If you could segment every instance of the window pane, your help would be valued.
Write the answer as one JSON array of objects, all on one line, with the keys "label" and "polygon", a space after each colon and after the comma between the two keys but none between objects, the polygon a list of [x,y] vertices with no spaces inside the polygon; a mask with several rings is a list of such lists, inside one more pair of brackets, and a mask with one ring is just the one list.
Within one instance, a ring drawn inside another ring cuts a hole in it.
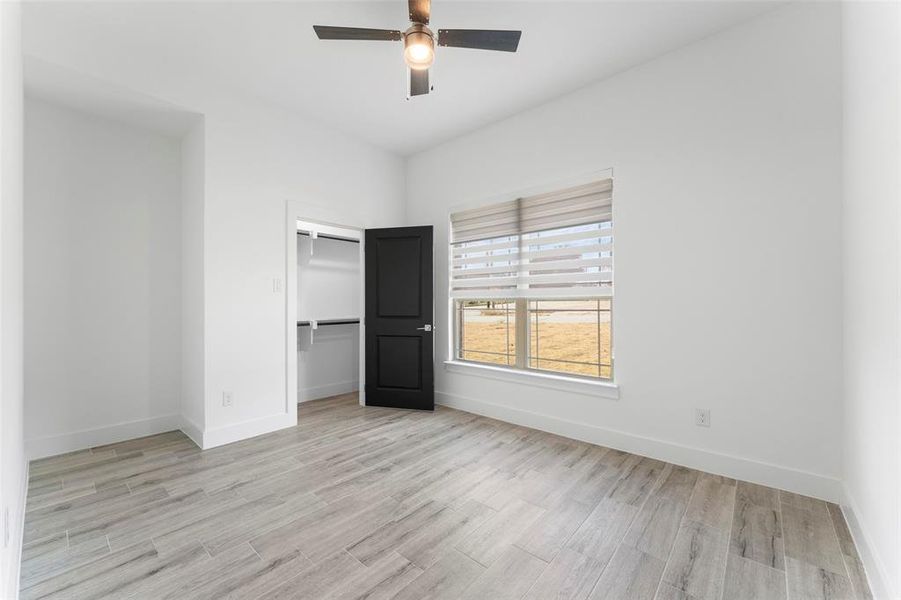
[{"label": "window pane", "polygon": [[515,365],[515,301],[500,300],[498,301],[462,301],[457,304],[459,329],[459,359],[505,365]]},{"label": "window pane", "polygon": [[610,326],[611,304],[607,299],[595,300],[534,300],[529,302],[530,343],[529,364],[530,368],[607,378],[611,378],[611,335]]}]

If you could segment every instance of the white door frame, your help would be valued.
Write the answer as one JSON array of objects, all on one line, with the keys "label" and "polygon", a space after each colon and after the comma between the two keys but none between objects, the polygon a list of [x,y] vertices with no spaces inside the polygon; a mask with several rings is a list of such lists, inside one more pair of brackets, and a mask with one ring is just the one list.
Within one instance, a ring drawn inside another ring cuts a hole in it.
[{"label": "white door frame", "polygon": [[297,241],[298,221],[321,225],[323,229],[334,228],[359,232],[360,281],[359,332],[359,404],[365,406],[365,251],[364,228],[362,224],[341,223],[332,215],[320,207],[305,204],[290,199],[287,203],[286,220],[286,262],[285,285],[286,343],[286,412],[296,415],[298,393],[297,348]]}]

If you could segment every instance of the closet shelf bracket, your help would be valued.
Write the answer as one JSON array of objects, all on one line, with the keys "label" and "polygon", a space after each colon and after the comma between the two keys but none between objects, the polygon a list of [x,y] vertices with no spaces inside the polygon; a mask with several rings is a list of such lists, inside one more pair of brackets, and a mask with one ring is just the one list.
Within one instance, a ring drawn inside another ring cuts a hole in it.
[{"label": "closet shelf bracket", "polygon": [[346,319],[313,320],[303,321],[297,321],[297,328],[308,327],[310,328],[310,345],[314,344],[314,334],[315,330],[322,326],[337,325],[360,324],[360,319],[354,318],[350,318]]}]

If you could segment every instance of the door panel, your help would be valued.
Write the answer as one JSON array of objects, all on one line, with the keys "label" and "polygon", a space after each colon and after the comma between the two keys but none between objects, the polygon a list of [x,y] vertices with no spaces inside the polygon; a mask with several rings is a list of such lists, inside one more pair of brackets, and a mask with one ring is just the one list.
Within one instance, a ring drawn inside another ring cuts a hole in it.
[{"label": "door panel", "polygon": [[419,365],[422,360],[422,337],[396,336],[381,335],[377,338],[378,372],[377,386],[382,389],[394,388],[419,390],[422,386],[421,369],[408,369],[406,365]]},{"label": "door panel", "polygon": [[422,240],[419,236],[386,238],[376,238],[376,263],[378,285],[377,290],[377,317],[401,317],[418,318],[422,316],[421,295],[421,279],[418,275],[421,271],[421,246]]},{"label": "door panel", "polygon": [[433,234],[431,226],[365,230],[365,259],[366,401],[366,405],[428,410],[434,410],[434,386],[433,367],[434,349],[432,328],[433,318]]}]

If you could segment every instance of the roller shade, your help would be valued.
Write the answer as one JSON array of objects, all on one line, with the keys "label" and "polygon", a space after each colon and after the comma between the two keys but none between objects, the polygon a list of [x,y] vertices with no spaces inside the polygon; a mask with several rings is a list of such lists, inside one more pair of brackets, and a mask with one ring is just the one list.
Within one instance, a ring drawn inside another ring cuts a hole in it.
[{"label": "roller shade", "polygon": [[612,179],[605,179],[597,182],[451,214],[451,296],[469,298],[558,297],[606,297],[612,295],[613,267]]}]

